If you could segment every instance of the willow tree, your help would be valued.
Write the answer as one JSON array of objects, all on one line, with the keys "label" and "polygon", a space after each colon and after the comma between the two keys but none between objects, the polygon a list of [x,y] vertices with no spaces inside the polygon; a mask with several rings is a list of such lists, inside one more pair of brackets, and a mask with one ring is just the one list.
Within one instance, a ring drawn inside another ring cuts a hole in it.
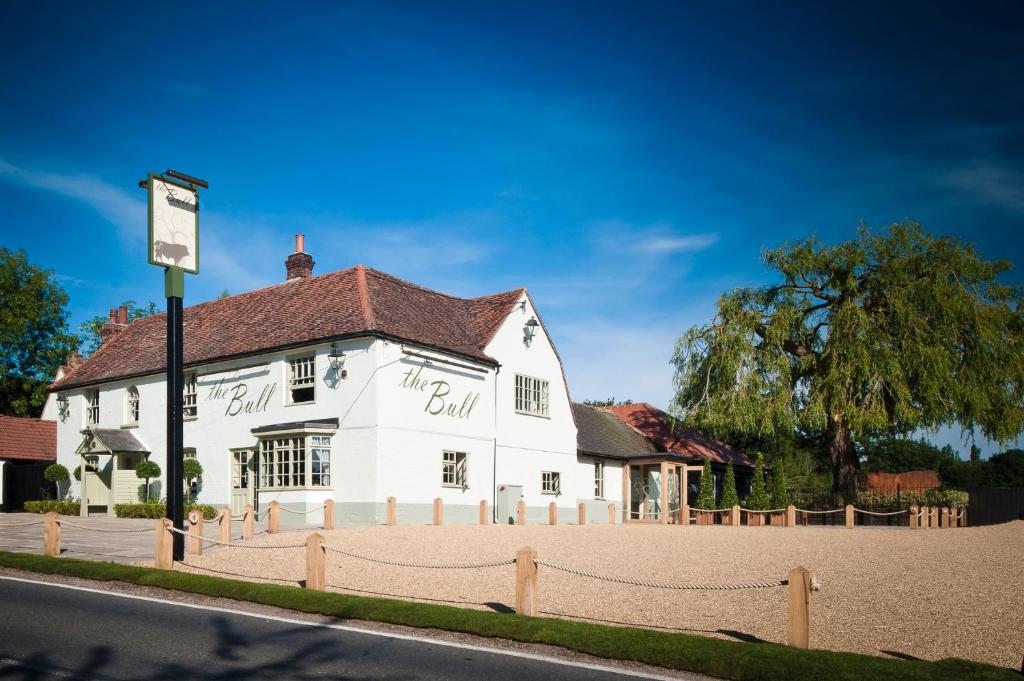
[{"label": "willow tree", "polygon": [[971,246],[951,237],[934,237],[914,223],[899,223],[877,233],[861,227],[857,238],[830,247],[812,238],[764,252],[765,262],[781,279],[772,285],[734,290],[721,296],[712,322],[690,328],[679,340],[675,354],[676,407],[689,425],[719,435],[768,435],[793,429],[823,435],[833,470],[833,488],[849,496],[857,491],[859,463],[854,441],[868,436],[895,435],[957,423],[1002,443],[1014,439],[1024,427],[1024,290],[998,281],[1012,267],[1008,261],[983,261]]}]

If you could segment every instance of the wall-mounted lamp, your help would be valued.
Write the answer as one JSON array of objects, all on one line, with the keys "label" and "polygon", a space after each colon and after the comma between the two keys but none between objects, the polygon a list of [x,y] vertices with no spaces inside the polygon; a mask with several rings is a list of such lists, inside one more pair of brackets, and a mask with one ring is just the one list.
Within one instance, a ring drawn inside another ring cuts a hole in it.
[{"label": "wall-mounted lamp", "polygon": [[343,369],[345,355],[343,351],[339,348],[337,343],[334,343],[328,357],[330,361],[331,369],[335,371],[341,379],[347,377],[347,370]]},{"label": "wall-mounted lamp", "polygon": [[535,317],[531,317],[524,326],[524,342],[528,345],[531,343],[536,333],[537,328],[539,325]]},{"label": "wall-mounted lamp", "polygon": [[69,412],[69,399],[66,394],[60,393],[56,399],[59,415],[62,420],[68,416]]}]

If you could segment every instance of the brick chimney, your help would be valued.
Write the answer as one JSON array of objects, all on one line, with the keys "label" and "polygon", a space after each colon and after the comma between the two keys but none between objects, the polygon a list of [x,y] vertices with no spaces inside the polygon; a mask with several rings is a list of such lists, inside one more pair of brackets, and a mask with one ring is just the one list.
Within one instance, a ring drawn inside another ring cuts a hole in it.
[{"label": "brick chimney", "polygon": [[100,331],[101,345],[105,343],[128,325],[128,309],[126,305],[122,305],[117,308],[109,308],[108,321]]},{"label": "brick chimney", "polygon": [[287,279],[302,278],[311,277],[314,265],[314,260],[304,249],[304,235],[298,233],[295,237],[295,252],[286,258],[286,263]]}]

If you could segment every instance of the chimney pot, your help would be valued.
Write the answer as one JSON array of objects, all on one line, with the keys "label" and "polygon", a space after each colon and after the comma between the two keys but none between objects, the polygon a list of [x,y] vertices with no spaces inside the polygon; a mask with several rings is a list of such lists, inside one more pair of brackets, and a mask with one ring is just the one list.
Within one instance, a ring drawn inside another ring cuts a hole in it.
[{"label": "chimney pot", "polygon": [[295,253],[304,253],[304,234],[295,234]]},{"label": "chimney pot", "polygon": [[117,323],[118,317],[118,312],[117,308],[110,308],[108,315],[108,324],[113,324]]},{"label": "chimney pot", "polygon": [[117,320],[119,324],[124,325],[128,325],[128,309],[126,305],[121,305],[118,309],[118,318]]},{"label": "chimney pot", "polygon": [[296,278],[307,278],[312,276],[313,267],[315,263],[312,257],[304,251],[304,236],[301,234],[296,234],[296,252],[288,256],[285,262],[287,275],[286,279],[289,280]]}]

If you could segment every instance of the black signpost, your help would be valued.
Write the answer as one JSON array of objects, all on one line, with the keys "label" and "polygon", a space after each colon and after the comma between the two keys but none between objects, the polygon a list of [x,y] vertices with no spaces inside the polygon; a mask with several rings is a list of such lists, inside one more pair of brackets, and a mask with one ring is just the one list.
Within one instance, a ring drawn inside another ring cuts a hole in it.
[{"label": "black signpost", "polygon": [[[184,273],[198,274],[199,256],[199,211],[198,188],[209,188],[205,181],[169,169],[163,174],[150,173],[139,185],[149,191],[149,263],[164,267],[167,304],[166,384],[167,394],[166,468],[167,480],[167,516],[177,530],[184,531],[183,426],[184,416],[183,315]],[[173,560],[184,560],[184,535],[177,531],[173,536]]]}]

